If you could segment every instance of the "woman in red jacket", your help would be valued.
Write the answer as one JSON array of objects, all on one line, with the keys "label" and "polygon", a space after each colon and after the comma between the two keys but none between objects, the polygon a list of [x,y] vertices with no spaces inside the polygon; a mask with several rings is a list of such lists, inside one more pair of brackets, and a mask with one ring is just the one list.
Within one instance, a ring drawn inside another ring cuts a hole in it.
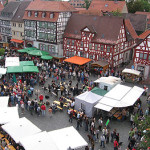
[{"label": "woman in red jacket", "polygon": [[45,116],[46,112],[46,108],[45,103],[41,105],[42,116]]}]

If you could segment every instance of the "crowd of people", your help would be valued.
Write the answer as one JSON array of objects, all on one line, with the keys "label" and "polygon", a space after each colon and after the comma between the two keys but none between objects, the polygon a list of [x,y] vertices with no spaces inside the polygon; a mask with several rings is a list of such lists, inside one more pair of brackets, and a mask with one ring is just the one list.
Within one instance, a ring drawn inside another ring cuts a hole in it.
[{"label": "crowd of people", "polygon": [[[6,51],[5,57],[14,56],[18,56],[20,59],[20,61],[28,61],[32,60],[39,69],[39,73],[28,73],[16,74],[16,82],[14,82],[14,77],[11,73],[2,77],[0,87],[0,96],[9,96],[9,106],[18,106],[21,110],[22,115],[27,111],[29,111],[31,115],[44,116],[48,111],[50,118],[58,109],[57,104],[48,100],[50,96],[55,96],[60,103],[60,107],[63,109],[67,97],[71,102],[67,102],[67,105],[66,105],[69,118],[69,122],[72,123],[75,118],[77,124],[76,129],[79,130],[82,126],[87,133],[91,149],[94,150],[95,144],[96,142],[100,142],[100,147],[105,147],[107,143],[112,142],[114,146],[114,150],[121,150],[121,146],[122,142],[120,142],[119,134],[116,128],[111,132],[108,126],[104,124],[103,116],[99,116],[99,119],[94,118],[88,118],[85,114],[84,110],[74,110],[75,102],[74,97],[87,90],[91,90],[95,86],[94,82],[90,79],[91,73],[90,68],[87,64],[84,67],[72,64],[64,63],[65,62],[60,63],[59,61],[55,60],[46,61],[42,60],[38,57],[18,53],[15,51]],[[138,113],[141,118],[145,115],[142,109],[140,99],[134,106],[130,108],[130,116],[131,125],[134,126],[129,133],[129,141],[128,150],[135,150],[136,144],[135,146],[136,140],[140,140],[141,136],[140,133],[134,124],[134,114]],[[120,77],[123,81],[125,76],[122,76],[121,72],[115,70],[115,68],[110,68],[105,70],[100,69],[96,69],[98,77],[111,75],[113,76]],[[21,149],[18,144],[16,146],[8,134],[7,140],[8,139],[16,149]],[[0,65],[4,67],[4,60],[0,61]],[[51,77],[51,82],[47,82]],[[149,110],[147,108],[147,114],[149,114]],[[88,146],[84,149],[88,150],[89,148]],[[34,88],[37,86],[42,88]],[[8,133],[2,133],[5,135]],[[92,74],[95,75],[95,72]]]}]

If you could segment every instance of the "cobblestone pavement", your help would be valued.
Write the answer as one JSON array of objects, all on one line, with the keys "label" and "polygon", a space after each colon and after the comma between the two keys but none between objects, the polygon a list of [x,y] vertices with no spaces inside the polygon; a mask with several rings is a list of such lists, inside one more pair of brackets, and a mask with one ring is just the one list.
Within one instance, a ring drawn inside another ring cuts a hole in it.
[{"label": "cobblestone pavement", "polygon": [[[20,117],[25,117],[27,118],[38,127],[42,130],[45,131],[50,131],[63,128],[65,127],[74,126],[76,129],[76,122],[75,118],[71,124],[68,120],[69,118],[67,114],[67,110],[65,107],[63,111],[59,111],[59,110],[50,118],[47,109],[46,116],[37,116],[36,114],[30,115],[31,114],[27,111],[26,110],[24,114],[19,113]],[[116,128],[120,135],[120,141],[123,142],[122,146],[122,150],[125,150],[128,144],[128,133],[130,129],[130,125],[129,120],[126,120],[122,122],[120,122],[116,120],[112,120],[109,125],[110,127],[110,132],[115,128]],[[45,98],[45,95],[49,95],[51,97],[48,99],[50,102],[51,105],[53,101],[59,99],[50,93],[44,93],[42,87],[37,85],[36,84],[35,89],[39,89],[40,91],[44,96]],[[99,139],[97,143],[95,143],[95,150],[103,150],[101,149],[109,150],[113,150],[113,143],[108,143],[105,148],[101,148],[100,146]],[[87,134],[89,134],[88,132],[84,131],[84,127],[79,128],[79,132],[86,141],[88,142]],[[142,102],[144,109],[146,106],[146,97],[143,97],[142,95]],[[51,82],[52,78],[49,78],[46,83],[47,86],[49,82],[50,84]],[[93,77],[93,76],[89,79],[95,81],[93,80],[97,79],[97,76]],[[132,84],[125,83],[125,84],[131,86],[135,86]],[[73,84],[75,85],[76,83],[73,79]],[[35,97],[35,95],[33,95],[33,100]],[[104,124],[106,121],[104,117],[104,119]],[[142,87],[144,85],[138,85]],[[80,86],[82,86],[81,84],[80,82]],[[101,134],[100,132],[99,137]],[[68,82],[67,80],[66,83]],[[60,96],[60,93],[59,94]],[[90,147],[90,144],[89,145]]]}]

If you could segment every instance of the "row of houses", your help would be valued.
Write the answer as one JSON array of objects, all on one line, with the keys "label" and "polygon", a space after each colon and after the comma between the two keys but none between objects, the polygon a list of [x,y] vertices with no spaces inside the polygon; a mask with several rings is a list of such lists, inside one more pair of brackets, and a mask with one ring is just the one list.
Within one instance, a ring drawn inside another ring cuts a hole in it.
[{"label": "row of houses", "polygon": [[[150,74],[150,51],[149,49],[150,45],[149,34],[150,34],[149,30],[145,32],[146,26],[142,25],[144,21],[131,19],[126,14],[122,17],[118,17],[109,15],[104,16],[94,15],[82,14],[67,2],[53,1],[44,1],[36,0],[29,2],[30,1],[16,2],[9,2],[5,8],[1,12],[0,20],[0,24],[1,42],[6,43],[13,43],[15,47],[24,47],[33,46],[45,51],[49,52],[53,56],[62,56],[67,58],[76,55],[92,59],[94,61],[99,61],[97,60],[105,61],[112,67],[117,67],[124,63],[134,59],[135,68],[142,71],[145,78],[147,78]],[[144,28],[141,35],[136,34],[139,32],[137,26],[140,24]],[[141,18],[144,18],[146,23],[146,16],[143,15]],[[125,10],[127,7],[121,7]],[[93,5],[90,7],[94,7]]]}]

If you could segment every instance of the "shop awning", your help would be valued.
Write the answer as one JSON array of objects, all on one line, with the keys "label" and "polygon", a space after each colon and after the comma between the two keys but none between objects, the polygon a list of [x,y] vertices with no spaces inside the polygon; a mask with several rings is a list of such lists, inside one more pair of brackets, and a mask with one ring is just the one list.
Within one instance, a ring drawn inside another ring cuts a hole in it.
[{"label": "shop awning", "polygon": [[37,66],[23,66],[23,72],[39,72],[39,71]]},{"label": "shop awning", "polygon": [[10,41],[17,43],[21,43],[20,44],[24,42],[23,40],[11,39]]},{"label": "shop awning", "polygon": [[127,73],[139,76],[141,72],[133,69],[129,69],[125,68],[122,72],[123,73]]},{"label": "shop awning", "polygon": [[113,107],[106,105],[105,105],[101,103],[97,103],[94,107],[98,109],[105,110],[103,111],[108,111],[109,112]]},{"label": "shop awning", "polygon": [[34,66],[34,65],[33,61],[20,61],[20,66]]},{"label": "shop awning", "polygon": [[91,65],[93,66],[104,67],[109,65],[108,62],[104,61],[100,60],[102,61],[97,61],[92,63]]},{"label": "shop awning", "polygon": [[16,66],[18,67],[14,66],[9,66],[11,67],[7,67],[7,73],[22,73],[22,66]]},{"label": "shop awning", "polygon": [[67,62],[79,65],[83,65],[91,61],[91,59],[86,58],[77,56],[73,56],[73,57],[68,58],[63,61]]}]

